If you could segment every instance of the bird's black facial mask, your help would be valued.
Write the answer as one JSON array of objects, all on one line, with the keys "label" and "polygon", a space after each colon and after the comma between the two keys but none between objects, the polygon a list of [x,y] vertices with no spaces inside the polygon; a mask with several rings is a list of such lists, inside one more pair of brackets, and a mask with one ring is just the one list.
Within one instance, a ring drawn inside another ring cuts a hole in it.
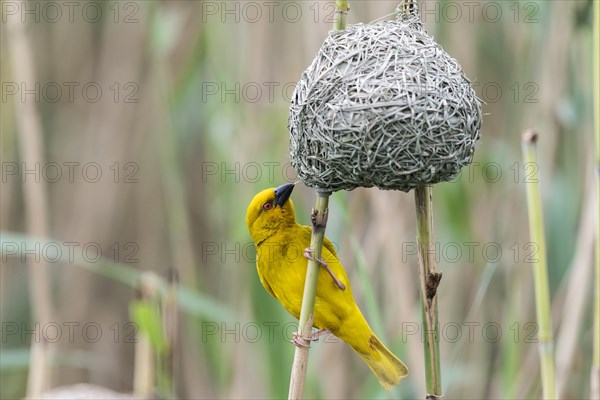
[{"label": "bird's black facial mask", "polygon": [[289,198],[293,190],[295,185],[292,183],[288,184],[285,184],[280,186],[275,189],[275,205],[282,207]]}]

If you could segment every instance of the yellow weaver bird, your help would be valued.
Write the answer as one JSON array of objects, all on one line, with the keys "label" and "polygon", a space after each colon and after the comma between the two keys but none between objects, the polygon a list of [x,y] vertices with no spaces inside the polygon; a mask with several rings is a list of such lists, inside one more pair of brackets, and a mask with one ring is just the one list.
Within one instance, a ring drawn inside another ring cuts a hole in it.
[{"label": "yellow weaver bird", "polygon": [[[294,317],[299,319],[308,261],[303,257],[310,257],[311,228],[297,224],[293,203],[289,198],[294,188],[294,184],[286,184],[281,186],[264,190],[257,194],[248,206],[246,217],[246,224],[257,249],[257,269],[260,280],[265,289],[283,305]],[[404,363],[388,350],[372,331],[353,298],[348,277],[342,265],[338,259],[333,244],[325,237],[322,252],[323,260],[316,260],[322,264],[319,275],[314,311],[314,326],[324,332],[328,331],[348,344],[358,353],[375,375],[383,387],[388,390],[409,373]]]}]

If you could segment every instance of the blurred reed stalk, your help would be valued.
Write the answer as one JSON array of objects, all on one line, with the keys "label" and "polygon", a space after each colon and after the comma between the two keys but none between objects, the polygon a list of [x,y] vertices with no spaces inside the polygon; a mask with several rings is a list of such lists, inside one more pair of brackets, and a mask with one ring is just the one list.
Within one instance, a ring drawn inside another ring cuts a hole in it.
[{"label": "blurred reed stalk", "polygon": [[[322,249],[327,220],[329,198],[332,193],[326,192],[317,192],[316,206],[313,211],[314,219],[311,238],[311,246],[313,258],[309,260],[308,264],[298,329],[298,333],[303,340],[310,344],[313,321],[314,306],[320,265],[316,260],[321,258]],[[309,347],[296,346],[290,381],[288,399],[293,400],[302,399],[303,395],[308,361]],[[334,14],[333,28],[338,31],[346,28],[346,15],[349,9],[348,0],[336,0],[336,8]]]},{"label": "blurred reed stalk", "polygon": [[[543,393],[545,399],[557,399],[555,368],[550,300],[550,296],[547,267],[542,201],[538,181],[527,183],[527,201],[531,242],[537,245],[537,258],[533,263],[535,297],[537,320],[539,331],[538,337],[539,343],[539,352]],[[523,157],[525,165],[538,165],[537,150],[537,144],[538,136],[536,132],[528,130],[523,133],[522,140]]]},{"label": "blurred reed stalk", "polygon": [[560,308],[553,304],[552,311],[555,316],[560,315],[560,330],[556,332],[556,345],[555,349],[557,392],[558,398],[571,397],[569,383],[573,381],[576,362],[579,358],[578,353],[581,346],[581,335],[582,323],[585,318],[585,311],[589,302],[590,294],[593,299],[593,286],[587,286],[594,273],[594,249],[596,241],[595,233],[597,228],[597,194],[595,177],[587,173],[584,182],[585,196],[581,207],[579,226],[575,241],[576,245],[573,257],[567,269],[569,275],[564,278],[564,289],[558,288],[556,298],[564,298],[563,302],[557,301],[553,303],[561,303]]},{"label": "blurred reed stalk", "polygon": [[140,332],[136,338],[135,349],[134,369],[133,388],[133,394],[135,398],[144,399],[148,399],[153,397],[155,368],[154,355],[149,337],[144,333]]},{"label": "blurred reed stalk", "polygon": [[[594,333],[593,354],[591,372],[591,398],[600,399],[600,228],[596,219],[596,235],[594,273],[595,290],[593,311],[594,315]],[[596,151],[596,163],[595,167],[596,183],[596,197],[600,188],[600,112],[598,111],[600,106],[600,6],[599,2],[595,2],[594,7],[594,19],[593,40],[594,62],[593,71],[594,77],[593,81],[594,99],[594,124]],[[600,207],[600,198],[597,197],[597,210]]]},{"label": "blurred reed stalk", "polygon": [[[43,130],[36,107],[38,102],[15,100],[15,110],[19,128],[19,147],[22,166],[27,169],[43,168],[45,159],[44,155]],[[34,88],[35,76],[33,53],[25,28],[25,23],[16,18],[8,18],[7,27],[9,48],[13,67],[12,71],[14,81],[22,83]],[[49,238],[48,206],[45,179],[36,179],[30,178],[23,181],[23,192],[25,203],[26,225],[29,235],[36,238]],[[39,323],[43,327],[53,320],[52,299],[50,291],[49,264],[42,258],[41,262],[29,262],[29,295],[33,322]],[[31,352],[28,375],[27,390],[27,398],[39,398],[44,391],[50,387],[50,373],[49,362],[52,344],[41,341],[31,341]]]},{"label": "blurred reed stalk", "polygon": [[[134,370],[133,394],[135,398],[146,399],[153,398],[156,378],[156,358],[150,335],[149,335],[144,326],[137,326],[138,332],[136,339],[135,349]],[[140,278],[139,286],[136,290],[136,298],[133,304],[134,308],[137,304],[144,304],[149,307],[153,307],[156,302],[158,291],[158,282],[153,273],[148,272],[143,274]]]},{"label": "blurred reed stalk", "polygon": [[167,348],[161,358],[160,363],[158,384],[161,393],[165,398],[172,399],[176,398],[175,384],[177,376],[178,344],[179,330],[179,311],[177,298],[177,294],[179,283],[178,273],[176,269],[171,269],[168,274],[167,279],[168,284],[162,298],[163,329],[167,343]]},{"label": "blurred reed stalk", "polygon": [[[316,206],[313,212],[315,219],[313,226],[311,238],[312,259],[309,260],[308,264],[299,323],[298,333],[303,340],[310,345],[313,322],[313,313],[318,281],[318,274],[321,267],[317,260],[321,258],[322,248],[327,220],[328,208],[330,193],[317,192]],[[291,376],[289,393],[288,398],[291,400],[297,400],[302,399],[305,383],[309,351],[309,346],[296,346]]]},{"label": "blurred reed stalk", "polygon": [[166,281],[152,272],[146,272],[141,275],[136,293],[136,298],[130,308],[132,318],[137,325],[138,333],[135,350],[134,391],[135,398],[148,398],[157,397],[163,399],[176,399],[174,381],[176,358],[178,323],[178,303],[177,299],[178,283],[177,271],[170,270]]},{"label": "blurred reed stalk", "polygon": [[433,222],[432,199],[432,190],[430,186],[420,185],[415,190],[415,196],[418,246],[419,254],[419,267],[420,289],[422,305],[422,314],[425,338],[424,343],[424,358],[427,394],[425,399],[443,399],[441,384],[441,375],[439,351],[438,313],[437,290],[442,274],[436,271],[435,256],[435,246],[433,242]]}]

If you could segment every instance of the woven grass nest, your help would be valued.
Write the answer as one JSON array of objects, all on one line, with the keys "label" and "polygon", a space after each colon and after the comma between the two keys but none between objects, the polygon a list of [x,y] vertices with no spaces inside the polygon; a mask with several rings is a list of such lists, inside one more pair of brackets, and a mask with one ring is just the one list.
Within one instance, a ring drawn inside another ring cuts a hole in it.
[{"label": "woven grass nest", "polygon": [[313,62],[303,74],[295,89],[289,115],[291,161],[301,180],[309,186],[321,191],[351,190],[357,187],[372,187],[408,191],[419,185],[452,180],[463,166],[471,162],[481,126],[481,104],[459,64],[444,51],[424,30],[417,11],[409,13],[397,11],[397,19],[373,24],[356,24],[342,31],[332,31],[325,41]]}]

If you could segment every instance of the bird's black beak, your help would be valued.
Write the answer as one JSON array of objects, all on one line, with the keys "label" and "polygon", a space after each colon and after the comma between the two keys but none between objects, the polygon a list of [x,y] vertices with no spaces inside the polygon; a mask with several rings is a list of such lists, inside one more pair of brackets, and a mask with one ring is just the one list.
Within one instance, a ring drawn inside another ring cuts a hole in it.
[{"label": "bird's black beak", "polygon": [[275,190],[275,205],[282,207],[286,202],[289,198],[294,188],[295,184],[291,183],[290,183],[279,186]]}]

